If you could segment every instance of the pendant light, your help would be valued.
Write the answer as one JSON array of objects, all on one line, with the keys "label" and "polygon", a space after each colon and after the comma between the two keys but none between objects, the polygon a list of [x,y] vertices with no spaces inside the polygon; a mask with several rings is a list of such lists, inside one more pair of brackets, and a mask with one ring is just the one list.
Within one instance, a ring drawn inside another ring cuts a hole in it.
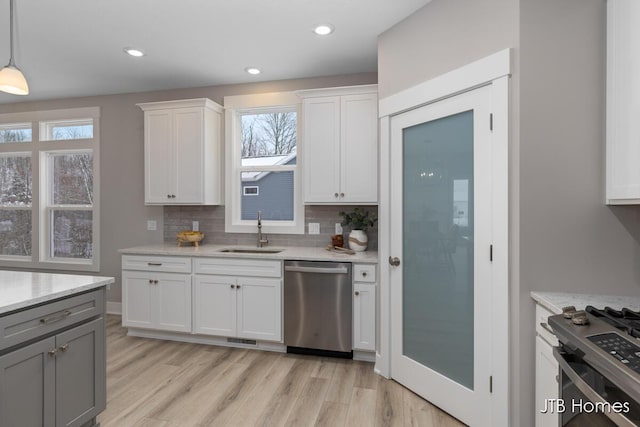
[{"label": "pendant light", "polygon": [[29,95],[29,90],[27,82],[21,71],[15,66],[14,59],[14,41],[13,43],[14,31],[13,27],[14,25],[14,0],[10,0],[10,58],[9,62],[0,72],[0,91],[6,92],[11,94],[20,95]]}]

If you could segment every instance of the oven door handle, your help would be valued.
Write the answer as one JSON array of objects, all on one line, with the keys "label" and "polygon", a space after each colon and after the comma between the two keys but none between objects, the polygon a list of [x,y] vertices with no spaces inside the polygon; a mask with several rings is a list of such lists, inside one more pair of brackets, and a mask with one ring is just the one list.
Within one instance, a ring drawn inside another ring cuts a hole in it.
[{"label": "oven door handle", "polygon": [[[606,399],[601,396],[585,381],[580,376],[569,364],[562,355],[558,347],[553,347],[553,355],[559,364],[561,372],[564,372],[578,389],[593,403],[607,403]],[[631,421],[622,414],[613,412],[603,412],[604,415],[614,422],[617,426],[624,427],[637,427],[637,424]]]}]

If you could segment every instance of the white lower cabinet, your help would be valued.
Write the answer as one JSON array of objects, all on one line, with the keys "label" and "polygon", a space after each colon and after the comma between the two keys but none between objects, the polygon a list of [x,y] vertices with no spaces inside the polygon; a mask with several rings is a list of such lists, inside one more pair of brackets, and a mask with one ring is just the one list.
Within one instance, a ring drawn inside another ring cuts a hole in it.
[{"label": "white lower cabinet", "polygon": [[194,333],[199,334],[265,341],[282,342],[282,261],[264,260],[207,258],[197,258],[194,262]]},{"label": "white lower cabinet", "polygon": [[194,333],[200,334],[270,341],[282,342],[282,295],[282,284],[281,279],[208,275],[196,275],[194,293]]},{"label": "white lower cabinet", "polygon": [[170,331],[179,332],[191,332],[191,274],[158,273],[141,271],[122,271],[123,295],[123,326]]},{"label": "white lower cabinet", "polygon": [[376,266],[372,264],[370,265],[354,264],[353,269],[354,280],[353,287],[353,350],[375,351],[376,341]]},{"label": "white lower cabinet", "polygon": [[558,344],[556,338],[548,327],[547,318],[554,313],[537,304],[536,309],[536,327],[535,350],[536,354],[535,367],[535,427],[557,427],[559,424],[558,413],[549,411],[545,413],[541,412],[546,406],[547,399],[559,399],[559,385],[558,381],[559,369],[559,365],[553,355],[553,346]]}]

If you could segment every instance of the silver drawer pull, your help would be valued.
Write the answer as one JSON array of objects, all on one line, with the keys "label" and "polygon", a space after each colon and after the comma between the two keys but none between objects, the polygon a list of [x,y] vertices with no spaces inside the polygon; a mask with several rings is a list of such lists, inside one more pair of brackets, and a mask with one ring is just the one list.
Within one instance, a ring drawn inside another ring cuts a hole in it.
[{"label": "silver drawer pull", "polygon": [[59,315],[40,319],[40,323],[45,324],[49,324],[57,322],[63,320],[72,314],[71,311],[65,310]]},{"label": "silver drawer pull", "polygon": [[62,352],[66,352],[69,348],[69,344],[67,343],[63,345],[60,348],[60,349]]},{"label": "silver drawer pull", "polygon": [[162,263],[158,263],[148,262],[148,264],[147,262],[148,266],[162,266]]}]

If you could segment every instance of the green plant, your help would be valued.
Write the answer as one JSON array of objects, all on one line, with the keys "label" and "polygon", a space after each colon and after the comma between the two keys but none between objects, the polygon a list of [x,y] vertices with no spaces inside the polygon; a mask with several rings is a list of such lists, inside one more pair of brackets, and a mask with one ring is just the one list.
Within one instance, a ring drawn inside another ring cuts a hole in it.
[{"label": "green plant", "polygon": [[337,214],[343,217],[342,225],[346,226],[350,226],[354,230],[361,230],[366,231],[369,227],[373,227],[377,219],[376,215],[367,210],[356,207],[350,212],[346,213],[342,211]]}]

